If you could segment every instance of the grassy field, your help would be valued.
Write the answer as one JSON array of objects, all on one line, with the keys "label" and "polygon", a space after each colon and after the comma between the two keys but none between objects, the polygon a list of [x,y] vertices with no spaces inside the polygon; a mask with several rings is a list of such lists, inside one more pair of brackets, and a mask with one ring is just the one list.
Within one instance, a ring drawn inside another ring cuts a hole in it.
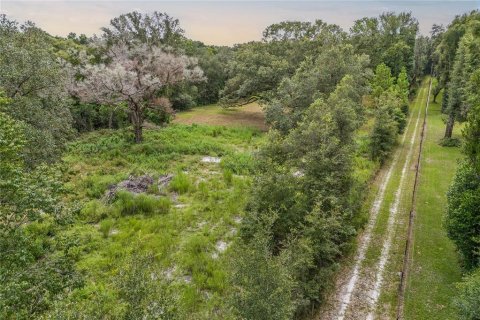
[{"label": "grassy field", "polygon": [[[145,131],[145,143],[137,145],[131,144],[128,131],[107,131],[88,134],[70,146],[70,151],[64,159],[68,168],[66,187],[71,201],[78,201],[81,208],[79,221],[61,235],[67,241],[76,241],[75,252],[69,253],[76,257],[77,267],[85,276],[85,286],[70,295],[70,303],[78,307],[84,305],[94,306],[109,318],[122,308],[122,291],[116,283],[119,277],[132,263],[132,257],[153,256],[152,267],[175,293],[177,310],[190,319],[226,318],[221,312],[225,287],[225,260],[229,245],[236,235],[237,227],[242,218],[244,205],[251,179],[252,153],[262,141],[262,134],[256,129],[173,124],[165,128]],[[109,187],[131,176],[149,175],[156,180],[162,174],[176,175],[166,189],[160,190],[154,184],[146,194],[134,195],[125,192],[117,194],[113,201],[107,202],[104,195]],[[220,163],[201,161],[206,156],[222,158]],[[104,297],[112,297],[106,303]]]},{"label": "grassy field", "polygon": [[[452,305],[452,298],[455,294],[455,283],[461,279],[461,271],[453,243],[448,239],[443,224],[446,205],[446,193],[454,175],[458,159],[461,158],[460,148],[443,147],[438,144],[443,135],[445,127],[440,110],[441,103],[431,103],[428,112],[426,137],[421,162],[414,229],[414,238],[410,273],[407,283],[405,302],[405,319],[456,319],[455,311]],[[460,129],[457,124],[454,135],[460,137]]]},{"label": "grassy field", "polygon": [[[126,129],[97,131],[85,135],[70,145],[69,150],[63,159],[68,170],[64,175],[67,200],[78,207],[78,220],[66,228],[59,237],[75,244],[69,253],[76,261],[76,267],[84,275],[85,285],[71,293],[58,307],[57,318],[67,317],[62,310],[70,312],[91,308],[106,318],[115,318],[117,313],[132,304],[124,290],[123,283],[140,283],[129,291],[146,293],[142,288],[145,278],[138,269],[152,270],[155,279],[161,279],[162,287],[173,296],[176,317],[184,319],[229,319],[229,314],[225,306],[227,291],[227,267],[231,245],[235,241],[252,180],[253,154],[265,140],[263,114],[257,104],[251,104],[238,109],[224,110],[217,106],[201,107],[179,114],[173,123],[164,128],[154,127],[144,131],[145,142],[133,145],[131,133]],[[366,152],[372,123],[368,121],[357,134],[358,149],[356,159],[355,177],[362,186],[369,183],[379,165],[369,160]],[[146,175],[156,181],[167,173],[175,176],[168,186],[159,190],[155,182],[145,193],[135,195],[127,192],[119,192],[111,200],[106,196],[110,188],[127,179]],[[207,162],[204,157],[215,157],[219,162]],[[145,266],[137,261],[145,261],[146,256],[150,262]]]},{"label": "grassy field", "polygon": [[258,103],[254,102],[244,106],[228,108],[223,108],[218,105],[214,105],[198,107],[187,111],[177,113],[173,122],[181,124],[201,124],[227,126],[233,126],[252,127],[263,131],[267,130],[264,120],[264,114],[261,107]]}]

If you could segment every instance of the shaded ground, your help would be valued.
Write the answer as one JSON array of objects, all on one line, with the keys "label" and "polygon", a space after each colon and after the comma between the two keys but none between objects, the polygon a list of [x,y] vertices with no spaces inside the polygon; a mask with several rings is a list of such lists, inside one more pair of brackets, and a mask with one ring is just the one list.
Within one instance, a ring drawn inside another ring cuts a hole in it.
[{"label": "shaded ground", "polygon": [[177,113],[173,122],[183,124],[201,124],[214,125],[237,126],[242,126],[258,128],[263,131],[267,131],[264,114],[262,109],[258,103],[254,102],[244,106],[225,109],[218,105],[213,105],[198,107],[192,109],[188,111]]}]

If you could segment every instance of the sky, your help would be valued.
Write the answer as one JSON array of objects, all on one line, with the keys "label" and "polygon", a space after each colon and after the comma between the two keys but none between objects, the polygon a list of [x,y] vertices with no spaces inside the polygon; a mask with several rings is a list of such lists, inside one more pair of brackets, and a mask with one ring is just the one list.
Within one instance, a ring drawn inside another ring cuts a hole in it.
[{"label": "sky", "polygon": [[456,15],[480,8],[480,0],[460,1],[391,1],[332,1],[234,1],[230,0],[218,1],[142,1],[132,0],[128,1],[88,0],[84,1],[74,0],[57,0],[53,1],[33,0],[28,1],[16,0],[0,0],[0,12],[5,14],[10,18],[21,22],[30,20],[46,31],[54,35],[66,36],[70,32],[83,33],[89,36],[101,33],[100,28],[107,25],[111,19],[121,14],[135,10],[145,13],[156,11],[165,12],[179,20],[188,37],[208,44],[221,45],[231,45],[261,39],[262,31],[270,24],[287,20],[313,21],[318,19],[339,25],[346,30],[352,25],[354,20],[367,16],[376,16],[386,11],[410,11],[418,19],[421,33],[426,35],[434,23],[447,25]]}]

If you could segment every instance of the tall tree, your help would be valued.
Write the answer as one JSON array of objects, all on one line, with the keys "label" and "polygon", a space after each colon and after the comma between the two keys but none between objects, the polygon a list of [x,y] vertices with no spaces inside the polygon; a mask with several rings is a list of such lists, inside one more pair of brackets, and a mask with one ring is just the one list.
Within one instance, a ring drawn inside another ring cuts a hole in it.
[{"label": "tall tree", "polygon": [[166,108],[165,99],[159,99],[159,90],[167,85],[180,83],[186,81],[204,81],[202,70],[198,67],[196,60],[185,56],[180,56],[156,47],[148,47],[144,45],[135,46],[131,48],[124,44],[111,46],[106,57],[109,62],[105,64],[95,65],[88,65],[81,71],[81,80],[74,83],[73,90],[81,99],[87,102],[95,102],[112,106],[124,102],[128,107],[130,119],[134,129],[136,143],[140,143],[143,138],[142,131],[145,114],[148,109],[157,110],[162,110]]},{"label": "tall tree", "polygon": [[384,92],[392,89],[395,82],[395,77],[392,76],[391,70],[386,64],[382,63],[377,66],[375,70],[375,74],[372,80],[372,95],[377,98],[381,96]]},{"label": "tall tree", "polygon": [[416,19],[412,17],[411,13],[403,13],[395,14],[391,12],[387,12],[382,14],[377,18],[364,18],[355,21],[350,31],[351,35],[351,41],[357,52],[368,54],[371,59],[371,67],[374,67],[383,62],[388,65],[393,72],[393,76],[397,76],[403,66],[411,78],[413,71],[414,51],[416,35],[418,31],[418,23]]},{"label": "tall tree", "polygon": [[[253,255],[256,259],[242,266],[244,270],[258,269],[262,271],[270,265],[277,272],[276,262],[282,261],[282,268],[288,271],[286,278],[294,281],[278,289],[285,307],[295,306],[297,316],[322,300],[322,296],[336,260],[341,256],[353,231],[353,227],[349,222],[355,213],[352,205],[354,179],[352,172],[353,167],[354,133],[361,123],[362,116],[363,78],[357,75],[345,75],[333,91],[324,98],[318,98],[310,106],[305,109],[300,120],[285,134],[272,129],[268,142],[259,153],[259,163],[258,170],[242,231],[242,238],[247,244],[257,239],[259,233],[267,234],[267,244],[260,247],[261,252]],[[246,297],[254,294],[258,297],[259,291],[251,282],[260,280],[244,276],[250,283],[243,281],[241,291],[246,293]],[[262,281],[272,282],[272,286],[278,286],[280,282],[274,281],[260,273]],[[271,297],[266,297],[261,300],[268,302]],[[286,294],[283,290],[288,290],[290,294]],[[279,303],[278,299],[270,303]],[[298,86],[299,92],[304,89]],[[261,263],[261,268],[256,264]]]},{"label": "tall tree", "polygon": [[0,67],[2,71],[0,75],[0,86],[11,101],[9,105],[4,107],[3,111],[15,119],[25,122],[28,131],[26,145],[23,151],[24,158],[29,166],[34,166],[44,162],[52,162],[58,159],[64,148],[65,143],[72,137],[73,133],[71,124],[72,120],[69,108],[70,100],[66,89],[67,79],[67,73],[59,62],[51,47],[53,38],[30,23],[19,25],[13,21],[9,21],[4,15],[0,15]]},{"label": "tall tree", "polygon": [[370,59],[365,55],[359,55],[355,53],[353,47],[348,44],[333,47],[325,50],[314,59],[312,58],[306,59],[300,66],[292,77],[283,79],[276,90],[272,95],[273,97],[266,106],[266,121],[279,131],[285,133],[295,127],[302,118],[305,111],[317,98],[321,97],[325,98],[334,91],[336,87],[347,74],[355,75],[355,83],[360,95],[365,94],[369,79],[371,76],[371,70],[367,68]]},{"label": "tall tree", "polygon": [[266,103],[272,98],[272,94],[283,78],[292,76],[297,68],[306,60],[313,59],[319,55],[344,41],[347,36],[337,25],[329,25],[319,19],[313,23],[308,22],[288,21],[271,25],[264,30],[262,42],[251,42],[237,46],[234,50],[234,55],[227,67],[229,79],[220,94],[222,102],[227,105],[235,105],[258,99]]},{"label": "tall tree", "polygon": [[454,65],[451,74],[451,79],[448,88],[448,102],[446,110],[448,117],[445,133],[445,138],[451,138],[455,121],[465,119],[471,104],[469,98],[470,94],[479,90],[471,80],[473,74],[480,66],[480,20],[470,20],[467,25],[467,30],[460,40],[458,48],[455,55]]},{"label": "tall tree", "polygon": [[179,20],[171,17],[168,14],[155,11],[151,14],[144,14],[134,11],[115,18],[110,21],[110,26],[102,28],[103,36],[109,44],[137,42],[155,46],[166,45],[175,47],[183,38],[184,31],[180,26]]}]

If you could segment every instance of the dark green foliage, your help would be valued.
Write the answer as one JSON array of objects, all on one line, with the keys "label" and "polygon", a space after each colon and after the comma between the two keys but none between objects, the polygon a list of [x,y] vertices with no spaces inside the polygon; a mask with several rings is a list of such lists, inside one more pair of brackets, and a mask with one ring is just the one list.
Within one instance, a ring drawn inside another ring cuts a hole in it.
[{"label": "dark green foliage", "polygon": [[70,290],[82,285],[82,279],[75,269],[73,261],[61,252],[56,253],[51,252],[56,248],[50,244],[53,228],[46,234],[19,230],[11,232],[7,235],[2,233],[0,237],[0,279],[2,279],[2,285],[0,289],[0,318],[5,319],[30,319],[39,315],[49,308],[53,301],[66,290]]},{"label": "dark green foliage", "polygon": [[458,170],[454,181],[448,193],[448,204],[446,220],[446,225],[449,236],[453,239],[464,259],[464,263],[467,268],[472,268],[480,265],[480,175],[467,163],[463,163]]},{"label": "dark green foliage", "polygon": [[[80,132],[87,132],[104,128],[116,129],[128,126],[129,123],[127,114],[125,113],[125,109],[120,106],[114,107],[105,106],[93,104],[76,103],[71,105],[70,109],[72,114],[74,128]],[[149,118],[148,114],[146,118]]]},{"label": "dark green foliage", "polygon": [[341,45],[324,50],[315,60],[311,59],[306,59],[300,66],[291,78],[286,78],[281,82],[276,91],[274,97],[267,105],[265,109],[266,113],[266,121],[274,128],[279,130],[283,133],[287,133],[290,129],[294,128],[302,118],[305,111],[315,100],[321,97],[326,98],[336,87],[347,74],[351,75],[355,75],[355,77],[343,80],[351,87],[351,93],[356,100],[367,92],[367,83],[371,74],[370,70],[366,68],[369,62],[367,56],[355,54],[352,46],[348,45]]},{"label": "dark green foliage", "polygon": [[234,59],[228,64],[228,72],[229,78],[226,83],[220,94],[222,103],[230,105],[247,102],[253,99],[261,98],[275,88],[284,76],[288,75],[291,70],[287,60],[283,57],[277,55],[269,44],[260,42],[251,42],[240,46],[235,50]]},{"label": "dark green foliage", "polygon": [[[313,58],[332,47],[339,44],[346,38],[346,34],[337,26],[328,24],[318,19],[315,23],[293,21],[287,21],[269,26],[264,32],[264,42],[250,42],[236,47],[233,58],[228,65],[228,79],[220,95],[222,103],[229,105],[241,104],[254,99],[259,99],[263,101],[269,101],[273,92],[284,77],[291,77],[303,62]],[[337,77],[339,81],[345,73]]]},{"label": "dark green foliage", "polygon": [[393,76],[397,76],[400,72],[402,68],[406,68],[408,74],[412,77],[413,73],[414,50],[418,28],[418,23],[416,19],[412,17],[411,13],[407,13],[403,12],[398,14],[391,12],[381,14],[378,18],[363,18],[354,22],[354,25],[350,28],[351,41],[357,53],[363,53],[369,55],[372,68],[384,62],[393,72]]},{"label": "dark green foliage", "polygon": [[462,142],[459,138],[445,138],[441,139],[439,144],[444,147],[457,147],[461,146]]},{"label": "dark green foliage", "polygon": [[437,66],[436,68],[439,75],[439,89],[445,88],[442,109],[448,116],[445,133],[445,138],[451,138],[455,121],[464,121],[471,105],[469,100],[471,95],[478,91],[472,79],[474,73],[480,66],[480,15],[478,10],[458,17],[449,25],[447,30],[442,35],[436,51]]},{"label": "dark green foliage", "polygon": [[[469,93],[469,102],[472,106],[468,116],[468,120],[464,129],[463,133],[465,140],[464,151],[468,158],[472,166],[476,171],[480,173],[480,102],[480,93],[477,89]],[[478,88],[480,84],[480,69],[473,74],[471,79],[472,87]]]},{"label": "dark green foliage", "polygon": [[414,61],[413,70],[412,83],[419,83],[423,76],[431,74],[432,65],[433,51],[435,49],[434,44],[435,38],[435,34],[432,34],[432,37],[422,36],[417,37],[415,42],[414,53]]},{"label": "dark green foliage", "polygon": [[22,153],[27,164],[32,167],[44,162],[52,162],[58,159],[64,148],[65,143],[73,136],[72,120],[69,108],[69,99],[66,89],[66,73],[58,61],[51,48],[53,38],[30,23],[25,24],[20,27],[14,22],[8,21],[4,15],[0,15],[0,66],[2,70],[0,77],[0,86],[11,100],[9,105],[1,110],[17,120],[23,121],[26,132],[26,143]]},{"label": "dark green foliage", "polygon": [[408,83],[406,68],[402,68],[396,80],[392,75],[389,67],[382,63],[376,67],[375,75],[372,81],[372,95],[375,99],[374,103],[375,111],[374,110],[375,122],[371,133],[369,149],[372,160],[379,160],[382,164],[394,148],[397,140],[397,135],[403,133],[407,122],[406,117],[408,114],[408,105],[409,81]]},{"label": "dark green foliage", "polygon": [[292,318],[295,308],[294,302],[292,300],[292,294],[294,287],[294,282],[289,273],[289,267],[284,256],[278,257],[272,255],[270,245],[270,240],[265,232],[260,232],[256,233],[252,239],[246,243],[238,246],[233,254],[235,258],[231,260],[230,275],[230,284],[233,288],[231,296],[229,298],[229,303],[233,308],[235,316],[242,319],[261,319],[270,320],[282,319],[286,320]]},{"label": "dark green foliage", "polygon": [[122,42],[130,43],[135,42],[145,43],[151,45],[168,45],[174,47],[182,40],[184,31],[180,26],[179,20],[169,16],[168,14],[155,11],[151,14],[143,14],[137,11],[134,11],[129,13],[120,15],[110,21],[110,26],[102,28],[104,38],[111,44]]},{"label": "dark green foliage", "polygon": [[[438,76],[438,90],[446,89],[451,79],[451,73],[453,69],[459,43],[466,31],[467,24],[472,20],[479,20],[480,16],[478,10],[468,14],[464,14],[455,18],[446,30],[438,26],[434,26],[433,34],[432,35],[436,44],[434,55],[434,63],[436,75]],[[448,104],[448,98],[443,100]]]},{"label": "dark green foliage", "polygon": [[[75,270],[74,262],[65,252],[71,244],[63,243],[54,237],[59,225],[69,222],[69,212],[65,209],[60,197],[61,185],[58,175],[59,168],[41,166],[32,171],[27,169],[21,153],[25,142],[25,126],[0,111],[0,277],[2,284],[0,288],[0,319],[30,319],[36,317],[49,308],[56,296],[81,285],[83,280]],[[0,96],[0,105],[7,101]]]},{"label": "dark green foliage", "polygon": [[[256,302],[251,312],[257,316],[266,311],[265,305],[281,305],[294,311],[296,316],[307,313],[312,305],[317,305],[323,301],[323,295],[328,287],[338,260],[349,246],[349,242],[354,232],[353,219],[357,205],[353,203],[355,181],[353,177],[354,131],[362,124],[361,97],[362,88],[352,76],[346,75],[327,99],[318,99],[307,108],[298,124],[286,134],[276,131],[271,132],[268,143],[261,150],[258,157],[259,164],[241,235],[245,246],[261,241],[259,247],[241,252],[239,259],[248,259],[244,255],[256,257],[246,265],[241,265],[247,275],[236,278],[236,285],[240,287],[238,293],[250,298],[264,295],[263,301]],[[254,281],[273,281],[268,274],[259,274],[262,280],[255,279],[254,269],[262,269],[270,267],[279,276],[273,288],[280,286],[278,296],[266,295],[265,289],[254,285]],[[244,305],[237,305],[236,310],[246,309]],[[293,282],[285,282],[284,277]]]},{"label": "dark green foliage", "polygon": [[458,297],[456,297],[455,302],[459,311],[460,318],[466,320],[476,320],[480,319],[480,269],[470,275],[465,277],[464,279],[458,286],[460,293]]},{"label": "dark green foliage", "polygon": [[375,123],[371,134],[370,141],[370,152],[372,159],[377,160],[384,162],[393,149],[397,140],[398,128],[398,124],[392,117],[388,108],[389,107],[382,106],[377,109],[375,117]]}]

